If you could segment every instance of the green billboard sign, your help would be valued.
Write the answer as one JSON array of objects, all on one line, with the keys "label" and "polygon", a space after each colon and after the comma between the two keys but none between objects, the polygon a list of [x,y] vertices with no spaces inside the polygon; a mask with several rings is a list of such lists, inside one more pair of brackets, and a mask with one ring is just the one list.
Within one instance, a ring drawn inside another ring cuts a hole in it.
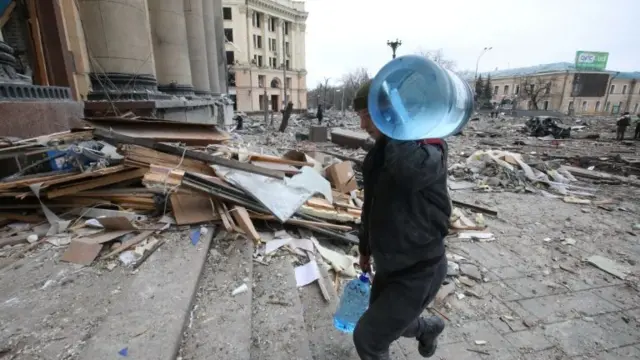
[{"label": "green billboard sign", "polygon": [[575,60],[575,66],[577,70],[590,70],[601,71],[606,69],[609,53],[607,52],[580,51],[577,50]]}]

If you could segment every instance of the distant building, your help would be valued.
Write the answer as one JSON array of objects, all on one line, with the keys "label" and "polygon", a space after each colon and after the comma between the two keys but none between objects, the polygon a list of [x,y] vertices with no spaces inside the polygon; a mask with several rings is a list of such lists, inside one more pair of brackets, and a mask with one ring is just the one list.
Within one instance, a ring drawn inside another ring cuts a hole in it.
[{"label": "distant building", "polygon": [[502,70],[481,74],[485,81],[490,74],[493,93],[491,102],[523,110],[535,110],[534,100],[537,105],[537,109],[579,114],[616,114],[626,111],[634,113],[640,112],[640,72],[592,71],[577,71],[572,63],[561,62],[528,67]]},{"label": "distant building", "polygon": [[[250,112],[263,111],[265,106],[274,111],[280,111],[285,100],[293,102],[295,109],[307,109],[307,95],[305,62],[305,52],[306,48],[305,37],[306,21],[308,14],[304,8],[304,2],[287,0],[223,0],[224,31],[226,38],[226,55],[227,63],[230,67],[229,82],[229,93],[236,102],[236,110]],[[286,86],[286,96],[284,91]]]}]

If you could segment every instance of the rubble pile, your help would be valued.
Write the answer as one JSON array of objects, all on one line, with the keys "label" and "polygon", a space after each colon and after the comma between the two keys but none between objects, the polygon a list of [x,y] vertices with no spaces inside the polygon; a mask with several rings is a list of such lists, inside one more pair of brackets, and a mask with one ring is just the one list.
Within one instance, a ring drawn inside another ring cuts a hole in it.
[{"label": "rubble pile", "polygon": [[525,124],[523,131],[531,136],[538,137],[542,137],[551,135],[554,138],[563,139],[571,137],[571,127],[562,127],[557,124],[561,123],[560,119],[548,116],[536,116],[530,118]]}]

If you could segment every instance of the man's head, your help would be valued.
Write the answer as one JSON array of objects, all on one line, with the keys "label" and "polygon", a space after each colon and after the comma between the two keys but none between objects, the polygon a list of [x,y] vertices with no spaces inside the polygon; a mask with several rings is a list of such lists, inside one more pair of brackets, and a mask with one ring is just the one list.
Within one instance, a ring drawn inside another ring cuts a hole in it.
[{"label": "man's head", "polygon": [[372,81],[367,81],[360,87],[356,93],[353,103],[353,107],[356,112],[360,118],[360,127],[368,133],[373,139],[377,140],[383,137],[383,135],[378,129],[373,122],[370,116],[368,109],[368,98],[371,82]]}]

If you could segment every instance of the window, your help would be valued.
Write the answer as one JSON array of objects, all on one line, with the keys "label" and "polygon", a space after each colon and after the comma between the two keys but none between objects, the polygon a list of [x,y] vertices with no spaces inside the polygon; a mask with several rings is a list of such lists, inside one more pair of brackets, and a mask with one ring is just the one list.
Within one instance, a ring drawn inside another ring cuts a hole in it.
[{"label": "window", "polygon": [[234,41],[233,36],[233,29],[227,28],[225,28],[224,31],[225,38],[227,42],[232,42]]},{"label": "window", "polygon": [[618,104],[618,112],[622,112],[623,110],[623,103],[621,100]]},{"label": "window", "polygon": [[275,68],[279,67],[277,65],[277,58],[273,57],[269,57],[269,65],[271,68]]},{"label": "window", "polygon": [[614,93],[615,89],[615,85],[611,85],[610,88],[609,94],[610,92],[610,94]]},{"label": "window", "polygon": [[508,95],[509,90],[509,86],[507,85],[505,85],[503,90],[503,94],[506,95]]},{"label": "window", "polygon": [[233,87],[237,86],[236,85],[236,76],[235,72],[231,71],[229,71],[228,74],[227,82],[228,86]]},{"label": "window", "polygon": [[595,107],[595,112],[599,112],[600,110],[601,105],[600,101],[597,101]]},{"label": "window", "polygon": [[258,85],[260,88],[264,88],[265,87],[266,77],[265,75],[258,75]]},{"label": "window", "polygon": [[262,67],[263,65],[263,57],[260,55],[254,55],[253,64],[257,65],[258,67]]},{"label": "window", "polygon": [[551,83],[547,83],[545,88],[545,92],[543,93],[548,94],[550,93],[551,86]]},{"label": "window", "polygon": [[516,85],[514,90],[514,94],[517,95],[519,94],[520,85]]},{"label": "window", "polygon": [[497,95],[499,90],[499,86],[494,86],[494,88],[493,95]]},{"label": "window", "polygon": [[550,109],[549,108],[549,101],[544,101],[543,105],[543,109],[546,110]]},{"label": "window", "polygon": [[575,109],[574,108],[574,102],[572,101],[570,101],[568,105],[568,109],[571,110]]},{"label": "window", "polygon": [[622,94],[626,94],[627,89],[627,85],[624,85],[622,89]]},{"label": "window", "polygon": [[271,88],[280,88],[280,82],[279,78],[275,77],[274,77],[271,82],[270,84]]},{"label": "window", "polygon": [[289,42],[285,42],[285,54],[288,56],[290,56],[290,49]]},{"label": "window", "polygon": [[605,112],[608,112],[610,108],[610,102],[607,102],[605,106]]},{"label": "window", "polygon": [[287,89],[291,89],[292,87],[292,79],[289,77],[287,77],[286,80],[286,87]]},{"label": "window", "polygon": [[259,95],[259,109],[261,110],[265,110],[266,100],[265,96],[263,95]]},{"label": "window", "polygon": [[253,34],[253,42],[254,48],[261,49],[262,49],[262,36]]},{"label": "window", "polygon": [[235,63],[235,59],[234,52],[232,51],[226,51],[227,66],[228,65],[234,65]]},{"label": "window", "polygon": [[270,38],[268,42],[269,42],[269,51],[271,51],[276,52],[277,50],[276,39],[274,38]]},{"label": "window", "polygon": [[277,19],[274,17],[270,17],[268,23],[268,30],[275,33],[277,24]]},{"label": "window", "polygon": [[289,22],[285,22],[284,25],[284,31],[285,35],[289,35],[290,25],[290,23]]},{"label": "window", "polygon": [[287,70],[288,70],[292,69],[290,67],[290,60],[286,60],[286,61],[285,65]]},{"label": "window", "polygon": [[255,12],[254,11],[252,18],[252,23],[254,27],[261,28],[262,19],[263,17],[261,13]]},{"label": "window", "polygon": [[582,104],[582,111],[585,112],[587,111],[588,107],[588,103],[587,101],[583,101]]},{"label": "window", "polygon": [[223,7],[223,19],[226,20],[232,20],[232,9],[229,7]]},{"label": "window", "polygon": [[637,113],[640,105],[639,103],[636,103],[634,107],[633,113]]}]

